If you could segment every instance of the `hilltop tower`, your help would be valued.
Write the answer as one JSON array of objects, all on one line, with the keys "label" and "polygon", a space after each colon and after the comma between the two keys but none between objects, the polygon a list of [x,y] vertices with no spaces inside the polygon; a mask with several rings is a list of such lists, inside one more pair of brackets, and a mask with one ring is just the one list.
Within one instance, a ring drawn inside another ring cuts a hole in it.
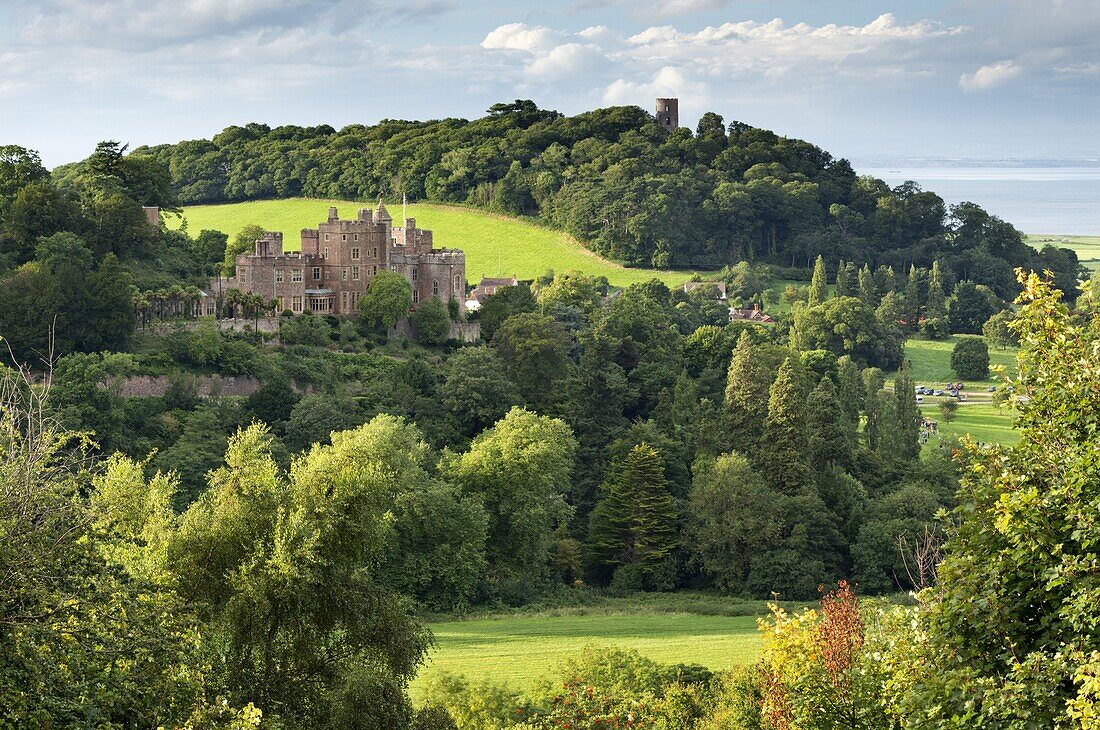
[{"label": "hilltop tower", "polygon": [[660,127],[667,131],[672,131],[679,128],[678,111],[678,98],[656,98],[656,118]]}]

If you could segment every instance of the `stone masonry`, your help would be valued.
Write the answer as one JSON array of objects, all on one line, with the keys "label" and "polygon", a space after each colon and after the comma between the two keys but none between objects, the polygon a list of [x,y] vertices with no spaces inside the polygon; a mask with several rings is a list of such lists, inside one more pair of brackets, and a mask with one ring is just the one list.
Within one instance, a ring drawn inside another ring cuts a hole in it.
[{"label": "stone masonry", "polygon": [[256,242],[252,252],[237,255],[235,276],[215,281],[215,290],[222,292],[235,288],[245,293],[255,293],[277,303],[276,310],[300,313],[307,310],[319,314],[350,314],[356,312],[357,303],[377,272],[387,270],[402,274],[411,284],[414,307],[437,296],[445,303],[455,298],[462,307],[465,299],[465,256],[461,250],[433,248],[432,231],[416,228],[415,219],[409,218],[402,227],[395,227],[385,205],[380,202],[377,210],[360,209],[353,220],[341,220],[335,207],[329,208],[328,217],[315,228],[301,230],[301,251],[292,253],[284,252],[282,233],[266,232]]}]

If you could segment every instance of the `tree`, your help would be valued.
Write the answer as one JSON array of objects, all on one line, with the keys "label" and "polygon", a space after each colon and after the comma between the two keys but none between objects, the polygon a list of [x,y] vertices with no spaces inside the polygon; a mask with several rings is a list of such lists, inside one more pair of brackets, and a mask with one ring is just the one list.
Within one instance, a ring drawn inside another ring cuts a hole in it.
[{"label": "tree", "polygon": [[770,390],[767,416],[764,422],[763,437],[756,457],[759,470],[768,480],[773,489],[783,494],[794,495],[810,487],[812,483],[809,458],[806,449],[808,435],[805,406],[806,395],[792,359],[788,358],[780,368]]},{"label": "tree", "polygon": [[603,494],[592,513],[589,530],[591,551],[594,562],[612,570],[630,568],[640,573],[644,586],[651,588],[668,588],[666,562],[677,543],[677,508],[668,489],[660,454],[646,443],[634,447],[625,459],[612,466],[602,490]]},{"label": "tree", "polygon": [[868,307],[872,309],[876,308],[879,303],[881,294],[872,272],[869,266],[865,264],[858,274],[858,285],[859,299]]},{"label": "tree", "polygon": [[923,641],[908,641],[891,657],[899,680],[898,712],[920,726],[982,726],[1089,727],[1098,710],[1094,681],[1100,639],[1089,628],[1100,619],[1096,577],[1091,567],[1099,561],[1097,529],[1100,519],[1094,486],[1100,482],[1100,375],[1094,365],[1100,330],[1096,322],[1074,322],[1056,292],[1036,274],[1022,275],[1021,309],[1014,325],[1021,338],[1020,376],[1013,386],[1029,399],[1020,405],[1017,446],[966,449],[960,501],[950,518],[955,527],[939,568],[937,589],[923,594],[917,617]]},{"label": "tree", "polygon": [[818,255],[814,267],[808,297],[808,303],[811,307],[822,303],[828,299],[828,288],[827,275],[824,260],[822,256]]},{"label": "tree", "polygon": [[394,326],[399,318],[407,313],[412,304],[411,285],[402,275],[388,271],[379,271],[372,279],[365,292],[358,300],[357,306],[360,316],[378,331],[388,330]]},{"label": "tree", "polygon": [[806,414],[808,437],[808,447],[810,464],[815,473],[820,474],[831,468],[848,468],[850,461],[854,434],[837,398],[836,389],[830,377],[823,377],[806,399]]},{"label": "tree", "polygon": [[982,333],[987,343],[1004,349],[1018,344],[1018,337],[1011,327],[1015,314],[1010,310],[1004,310],[990,317],[982,326]]},{"label": "tree", "polygon": [[939,260],[933,262],[929,277],[926,304],[926,314],[929,319],[933,319],[943,317],[947,314],[945,286]]},{"label": "tree", "polygon": [[959,405],[957,400],[953,399],[944,399],[939,405],[940,416],[944,421],[949,423],[956,418]]},{"label": "tree", "polygon": [[292,451],[302,451],[317,443],[327,443],[331,433],[353,428],[363,422],[355,400],[347,395],[319,393],[305,396],[294,405],[285,426],[285,438],[287,447]]},{"label": "tree", "polygon": [[222,268],[223,275],[232,276],[235,272],[235,266],[236,258],[239,254],[251,252],[254,248],[255,244],[266,232],[262,226],[255,224],[249,224],[240,229],[229,244],[225,247]]},{"label": "tree", "polygon": [[686,532],[693,561],[712,579],[717,587],[728,592],[740,592],[748,578],[755,556],[773,542],[780,532],[780,521],[777,513],[781,497],[769,488],[743,455],[733,452],[708,462],[695,474],[688,506],[688,521]]},{"label": "tree", "polygon": [[470,438],[490,427],[505,416],[512,407],[520,404],[521,396],[515,384],[505,376],[502,361],[493,349],[483,346],[462,348],[449,358],[446,366],[444,383],[441,390],[443,406],[451,415],[465,437]]},{"label": "tree", "polygon": [[176,474],[179,480],[179,487],[174,496],[174,505],[180,512],[193,502],[206,487],[206,473],[221,465],[227,442],[227,437],[215,408],[203,407],[195,410],[186,416],[181,434],[174,444],[158,453],[154,462],[158,469]]},{"label": "tree", "polygon": [[439,345],[447,340],[452,324],[448,310],[439,297],[435,296],[427,302],[421,304],[410,316],[418,341],[426,345]]},{"label": "tree", "polygon": [[544,314],[531,312],[514,315],[503,323],[493,338],[492,345],[504,364],[504,372],[518,387],[527,402],[538,405],[554,402],[557,397],[555,383],[568,374],[571,364],[568,354],[569,337],[560,324]]},{"label": "tree", "polygon": [[204,274],[211,274],[215,273],[219,265],[224,262],[228,243],[228,235],[217,230],[203,229],[191,244],[192,254]]},{"label": "tree", "polygon": [[997,298],[991,291],[967,281],[961,281],[956,286],[949,304],[949,316],[951,333],[981,334],[982,325],[994,314],[998,311]]},{"label": "tree", "polygon": [[874,310],[855,297],[837,297],[815,307],[806,307],[796,311],[790,337],[792,347],[799,350],[826,349],[838,357],[848,355],[860,365],[894,369],[900,365],[902,357],[901,337],[895,327],[885,326],[876,317]]},{"label": "tree", "polygon": [[981,337],[973,336],[965,336],[959,338],[953,348],[950,363],[952,368],[958,377],[965,380],[982,380],[988,377],[990,360],[988,347],[985,341]]},{"label": "tree", "polygon": [[915,386],[910,374],[909,363],[905,360],[895,376],[890,406],[886,411],[889,420],[884,431],[880,452],[894,459],[912,460],[917,458],[920,452],[919,435],[919,424],[920,416],[915,398]]},{"label": "tree", "polygon": [[743,331],[739,337],[728,370],[725,394],[725,405],[732,438],[737,446],[746,450],[757,444],[768,410],[768,394],[779,368],[787,354],[782,348],[754,343],[748,331]]},{"label": "tree", "polygon": [[476,438],[466,454],[444,457],[439,470],[446,479],[460,487],[463,494],[479,496],[488,516],[488,538],[486,548],[491,589],[503,596],[515,598],[530,594],[547,575],[550,548],[555,528],[569,517],[571,510],[563,497],[568,491],[576,443],[566,424],[560,421],[514,407],[502,420]]},{"label": "tree", "polygon": [[415,428],[392,416],[383,415],[354,430],[334,433],[331,446],[316,446],[294,463],[286,479],[271,458],[266,427],[256,424],[231,438],[224,466],[211,474],[209,490],[183,514],[167,548],[168,564],[183,598],[203,605],[208,618],[207,651],[231,698],[251,696],[268,717],[292,726],[336,726],[351,714],[381,717],[412,714],[404,689],[428,650],[428,634],[408,612],[405,600],[381,584],[378,566],[387,551],[394,497],[428,480],[424,467],[428,450]]},{"label": "tree", "polygon": [[477,313],[477,320],[480,324],[482,339],[486,342],[492,342],[497,330],[512,315],[527,312],[534,312],[537,308],[537,304],[529,286],[523,282],[515,286],[502,287],[484,301]]}]

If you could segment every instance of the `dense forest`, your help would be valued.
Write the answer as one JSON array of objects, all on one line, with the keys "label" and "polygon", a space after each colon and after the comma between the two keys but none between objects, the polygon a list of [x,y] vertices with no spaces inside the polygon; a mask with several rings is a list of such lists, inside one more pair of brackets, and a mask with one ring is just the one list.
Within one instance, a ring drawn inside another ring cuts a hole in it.
[{"label": "dense forest", "polygon": [[[1012,226],[970,203],[948,207],[939,196],[910,182],[892,189],[878,179],[857,176],[849,163],[812,144],[706,113],[694,134],[685,127],[666,134],[647,111],[634,106],[600,109],[570,117],[521,100],[495,105],[478,120],[448,119],[421,122],[386,120],[372,126],[271,127],[257,123],[227,128],[212,138],[136,149],[134,153],[167,168],[180,205],[299,196],[362,200],[381,197],[469,204],[508,214],[534,217],[568,232],[603,255],[633,266],[716,269],[743,260],[807,269],[819,254],[831,265],[840,260],[904,270],[941,261],[952,280],[967,279],[1009,298],[1016,292],[1015,266],[1075,272],[1064,251],[1035,255]],[[84,166],[75,164],[54,171],[62,187],[81,176]]]},{"label": "dense forest", "polygon": [[[104,141],[86,161],[49,173],[29,149],[0,147],[0,334],[6,349],[0,389],[0,724],[19,727],[340,728],[755,728],[1000,726],[1028,712],[1034,726],[1087,727],[1096,712],[1095,570],[1096,354],[1100,273],[1086,283],[1071,251],[1028,249],[1012,227],[967,204],[947,211],[938,197],[906,185],[890,191],[813,147],[706,115],[697,132],[662,133],[640,109],[618,108],[567,118],[523,102],[495,107],[485,119],[305,130],[234,128],[207,142],[134,150]],[[447,340],[454,311],[433,300],[411,311],[410,287],[400,275],[377,275],[353,317],[277,316],[272,333],[258,331],[262,305],[230,325],[187,308],[196,286],[256,232],[172,231],[148,221],[141,206],[280,195],[368,196],[403,193],[538,216],[633,264],[721,266],[729,302],[713,286],[671,290],[657,279],[614,291],[601,278],[561,271],[497,291],[477,312],[483,343]],[[740,673],[658,665],[626,652],[592,650],[563,669],[561,681],[529,696],[444,676],[415,710],[406,692],[430,646],[426,615],[690,588],[721,596],[822,600],[821,612],[772,613],[762,662]],[[955,348],[957,372],[988,368],[988,342],[1020,341],[1021,445],[1008,449],[943,441],[926,446],[904,339],[978,333]],[[789,307],[770,324],[731,320],[729,304],[769,301],[775,268],[794,264],[810,281],[783,291]],[[920,606],[858,600],[860,596],[916,591]],[[141,376],[165,387],[124,396],[124,385]],[[1011,271],[1018,264],[1049,269],[1053,282]]]}]

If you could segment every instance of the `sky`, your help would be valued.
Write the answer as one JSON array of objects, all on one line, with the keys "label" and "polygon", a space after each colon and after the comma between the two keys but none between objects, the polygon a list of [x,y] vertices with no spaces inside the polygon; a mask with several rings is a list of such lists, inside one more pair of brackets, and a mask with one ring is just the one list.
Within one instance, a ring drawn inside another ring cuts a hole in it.
[{"label": "sky", "polygon": [[705,111],[817,143],[835,155],[871,164],[904,158],[1100,159],[1100,0],[937,0],[881,2],[835,0],[360,0],[0,0],[0,144],[19,144],[39,151],[48,166],[85,158],[99,140],[114,139],[136,146],[210,137],[230,124],[369,124],[382,119],[477,118],[493,103],[524,97],[568,115],[608,105],[635,104],[652,109],[655,96],[679,97],[682,125],[692,126]]}]

